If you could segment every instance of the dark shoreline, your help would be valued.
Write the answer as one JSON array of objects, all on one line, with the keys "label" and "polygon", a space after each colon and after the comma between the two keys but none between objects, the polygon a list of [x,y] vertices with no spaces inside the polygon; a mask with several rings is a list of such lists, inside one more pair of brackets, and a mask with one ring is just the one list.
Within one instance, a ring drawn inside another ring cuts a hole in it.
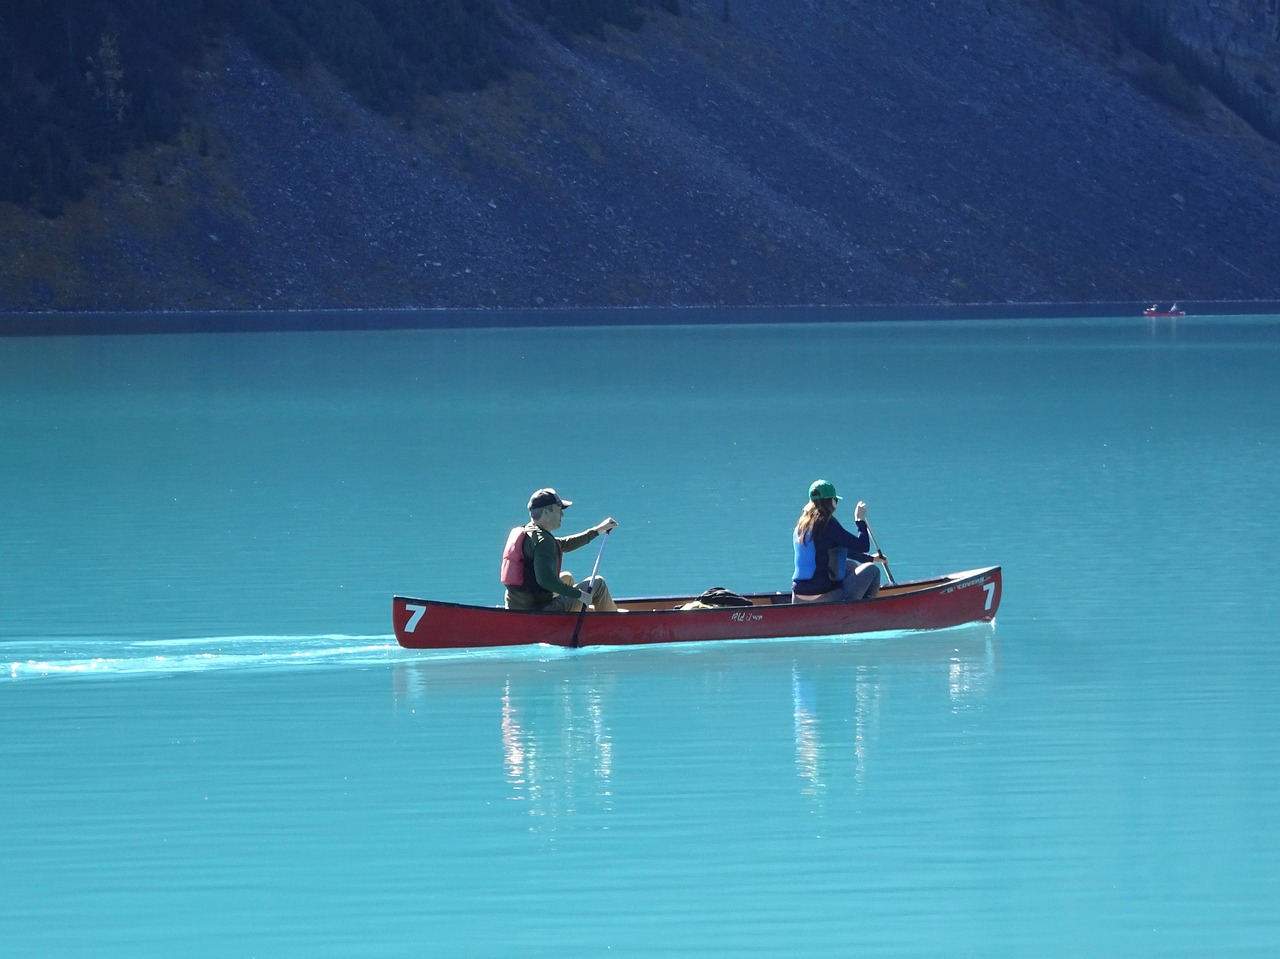
[{"label": "dark shoreline", "polygon": [[[926,305],[769,306],[757,307],[685,307],[357,309],[307,310],[148,311],[53,313],[0,313],[0,337],[88,335],[118,335],[263,332],[376,331],[422,329],[482,329],[560,327],[693,326],[697,325],[939,321],[944,320],[995,320],[1141,317],[1146,303],[1125,302]],[[1205,316],[1253,316],[1280,315],[1280,300],[1194,302],[1180,304],[1189,319]],[[645,313],[644,323],[631,322],[638,313]]]}]

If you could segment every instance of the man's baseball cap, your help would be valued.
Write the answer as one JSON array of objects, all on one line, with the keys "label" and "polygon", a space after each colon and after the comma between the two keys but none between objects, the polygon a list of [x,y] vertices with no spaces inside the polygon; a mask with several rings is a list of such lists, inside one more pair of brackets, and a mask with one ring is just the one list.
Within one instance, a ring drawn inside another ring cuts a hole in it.
[{"label": "man's baseball cap", "polygon": [[536,491],[530,499],[527,507],[530,511],[554,504],[559,504],[563,510],[572,505],[572,501],[562,499],[553,488],[544,488]]}]

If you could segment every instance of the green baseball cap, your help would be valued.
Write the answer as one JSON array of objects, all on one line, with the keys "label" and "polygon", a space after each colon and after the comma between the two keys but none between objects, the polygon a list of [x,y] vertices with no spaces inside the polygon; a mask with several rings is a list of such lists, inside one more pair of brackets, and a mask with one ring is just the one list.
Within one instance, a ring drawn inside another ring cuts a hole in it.
[{"label": "green baseball cap", "polygon": [[809,495],[811,500],[826,499],[834,499],[838,501],[840,499],[833,484],[824,480],[818,480],[813,483],[810,488]]}]

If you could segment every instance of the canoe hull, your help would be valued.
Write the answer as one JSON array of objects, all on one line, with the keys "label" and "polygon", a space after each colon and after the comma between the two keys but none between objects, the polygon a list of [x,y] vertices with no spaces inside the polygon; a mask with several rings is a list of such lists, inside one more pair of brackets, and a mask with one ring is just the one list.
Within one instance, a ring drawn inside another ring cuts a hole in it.
[{"label": "canoe hull", "polygon": [[[589,612],[582,616],[578,646],[623,646],[727,640],[845,635],[903,630],[929,630],[994,620],[1002,595],[1001,567],[988,567],[885,588],[877,599],[847,604],[791,604],[789,594],[760,594],[749,596],[752,606],[689,610],[675,609],[689,598],[669,597],[617,601],[626,613]],[[580,615],[576,613],[527,612],[431,601],[398,596],[393,598],[393,626],[400,646],[417,649],[452,649],[543,644],[569,647]]]}]

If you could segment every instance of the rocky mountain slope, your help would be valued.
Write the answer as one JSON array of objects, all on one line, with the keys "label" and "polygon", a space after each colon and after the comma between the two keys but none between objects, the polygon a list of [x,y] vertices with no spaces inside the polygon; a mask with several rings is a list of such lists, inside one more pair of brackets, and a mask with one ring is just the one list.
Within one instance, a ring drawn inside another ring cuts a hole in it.
[{"label": "rocky mountain slope", "polygon": [[195,79],[194,121],[181,141],[137,156],[84,203],[54,221],[0,204],[0,310],[70,310],[827,304],[915,304],[1280,299],[1280,151],[1202,93],[1202,115],[1184,114],[1130,82],[1143,66],[1141,54],[1091,43],[1089,30],[1014,0],[895,4],[867,0],[689,0],[681,17],[652,14],[642,30],[564,45],[530,27],[520,51],[522,69],[487,91],[426,101],[413,122],[369,113],[322,75],[282,77],[229,38]]},{"label": "rocky mountain slope", "polygon": [[1166,17],[1174,33],[1197,49],[1219,55],[1248,59],[1253,69],[1260,69],[1274,76],[1274,71],[1280,67],[1272,57],[1274,44],[1280,43],[1280,2],[1276,0],[1218,0],[1207,4],[1200,0],[1154,0],[1154,7]]}]

